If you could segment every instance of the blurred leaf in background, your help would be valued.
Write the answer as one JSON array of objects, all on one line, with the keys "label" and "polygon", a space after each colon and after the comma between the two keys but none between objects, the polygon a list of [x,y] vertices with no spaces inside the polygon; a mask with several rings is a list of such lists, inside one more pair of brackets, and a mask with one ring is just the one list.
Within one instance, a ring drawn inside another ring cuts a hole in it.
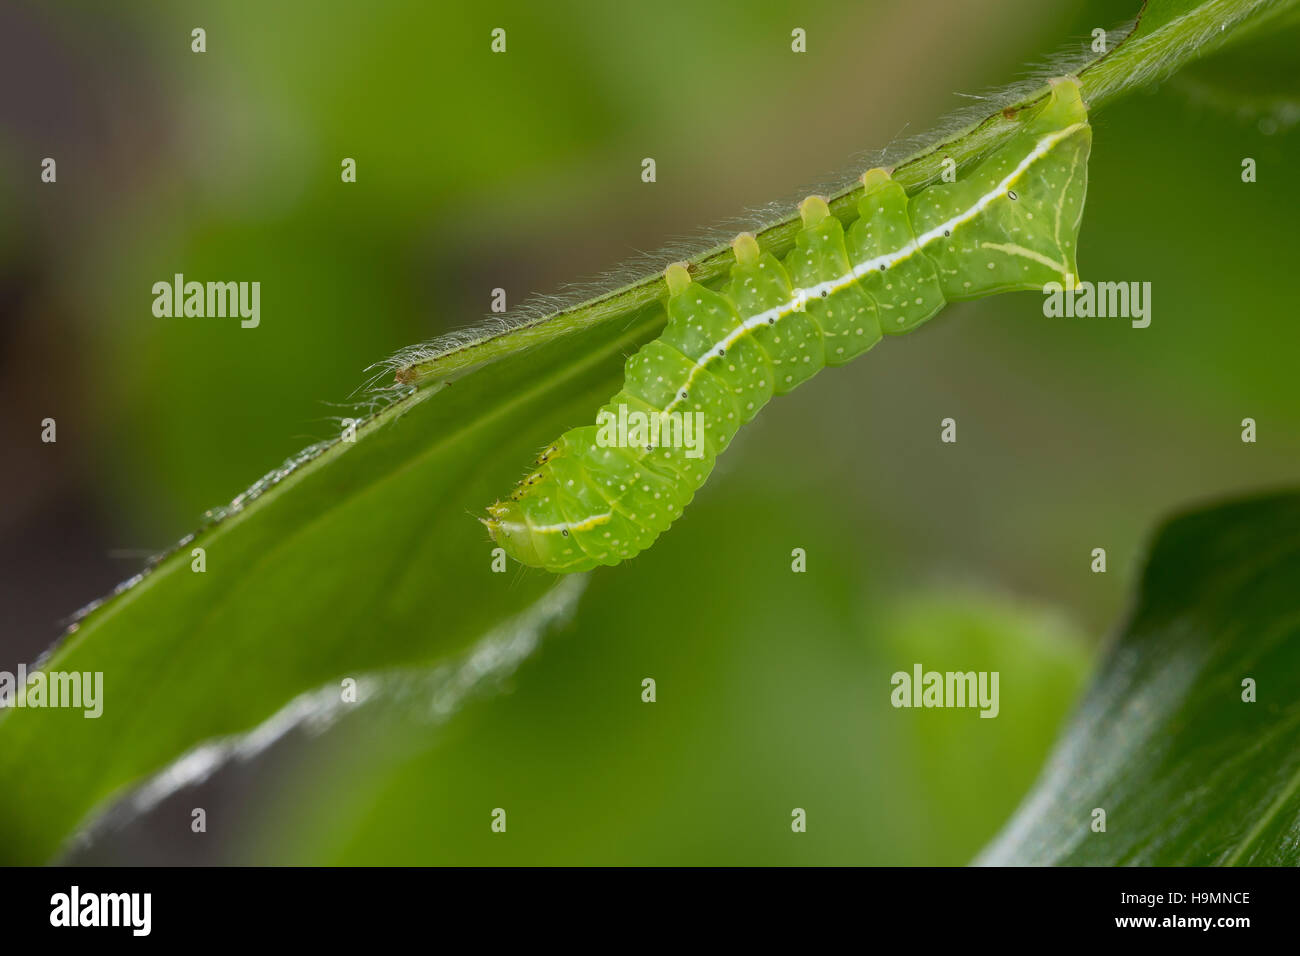
[{"label": "blurred leaf in background", "polygon": [[[1152,281],[1153,327],[1043,319],[1037,296],[1004,297],[952,308],[943,318],[774,404],[737,442],[679,527],[637,563],[595,576],[573,625],[517,673],[515,696],[474,703],[445,727],[398,726],[382,747],[366,724],[323,739],[299,764],[270,754],[243,798],[256,804],[282,785],[290,795],[251,815],[272,835],[261,848],[234,818],[197,846],[166,805],[100,859],[190,859],[615,861],[964,862],[994,833],[1029,784],[1083,673],[1075,629],[1098,636],[1116,617],[1142,535],[1175,502],[1294,478],[1300,420],[1291,360],[1300,341],[1279,276],[1300,186],[1280,172],[1296,149],[1295,128],[1216,108],[1173,83],[1098,114],[1081,260],[1085,278]],[[204,11],[210,52],[189,53],[192,10],[12,5],[3,12],[9,109],[0,155],[6,217],[0,218],[5,348],[6,448],[31,449],[41,417],[58,414],[61,444],[49,454],[25,451],[6,472],[4,604],[16,608],[3,659],[30,660],[54,633],[51,623],[134,568],[107,554],[157,550],[192,528],[198,515],[310,441],[329,434],[367,364],[402,344],[475,321],[500,285],[515,303],[843,169],[846,157],[916,130],[1051,51],[1132,17],[1135,3],[1047,5],[1016,2],[835,4],[791,13],[785,4],[547,5],[320,4],[310,13],[247,2]],[[889,673],[936,653],[972,654],[1037,687],[990,722],[944,713],[906,724],[886,705]],[[178,271],[199,279],[259,279],[265,288],[260,329],[152,318],[150,286]],[[386,635],[352,656],[432,649],[446,608],[427,607],[420,634]],[[484,803],[519,807],[511,845],[490,844]],[[65,80],[32,92],[24,71],[51,62]],[[39,157],[60,152],[58,192],[38,184]],[[790,843],[790,807],[809,808],[808,840]],[[937,443],[938,421],[952,415],[962,424],[958,446]],[[792,577],[788,552],[807,546],[816,572]],[[493,59],[488,31],[507,24],[511,52]],[[639,702],[641,678],[661,673],[657,704]],[[1260,443],[1239,442],[1241,418],[1260,420]],[[1242,156],[1259,161],[1261,183],[1240,182]],[[808,29],[809,53],[789,52],[793,25]],[[233,679],[268,662],[231,655]],[[339,182],[342,157],[358,159],[358,183]],[[643,156],[658,159],[658,183],[640,183]],[[1110,552],[1107,574],[1089,572],[1091,549]],[[418,607],[418,573],[395,601]],[[557,845],[555,818],[570,820],[571,845]],[[1083,627],[1062,624],[1042,606],[1064,607]]]},{"label": "blurred leaf in background", "polygon": [[1031,795],[980,860],[995,865],[1296,866],[1300,859],[1300,753],[1295,745],[1300,713],[1300,623],[1295,599],[1300,590],[1300,494],[1293,492],[1237,501],[1179,516],[1160,530],[1139,587],[1135,606]]},{"label": "blurred leaf in background", "polygon": [[[472,704],[444,727],[424,729],[415,721],[342,727],[286,778],[266,787],[273,800],[264,825],[233,859],[303,863],[656,864],[965,863],[1002,823],[1028,785],[1079,689],[1086,665],[1085,643],[1058,615],[955,587],[907,587],[877,558],[865,575],[831,522],[807,523],[796,500],[769,516],[764,534],[803,546],[816,566],[793,574],[788,551],[761,555],[734,527],[755,499],[747,495],[709,509],[619,574],[595,575],[569,628],[547,640],[512,678],[513,694]],[[917,663],[929,668],[1001,670],[1001,714],[982,720],[976,710],[911,712],[891,707],[891,675]],[[509,827],[504,837],[490,830],[492,809],[505,808]],[[791,832],[794,809],[807,811],[807,833]],[[643,701],[644,679],[655,680],[655,702]]]}]

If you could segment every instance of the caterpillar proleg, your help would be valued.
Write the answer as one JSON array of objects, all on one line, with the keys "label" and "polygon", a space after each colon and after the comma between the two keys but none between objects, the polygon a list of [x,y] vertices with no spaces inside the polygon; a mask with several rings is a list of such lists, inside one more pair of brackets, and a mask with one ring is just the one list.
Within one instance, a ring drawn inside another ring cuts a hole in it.
[{"label": "caterpillar proleg", "polygon": [[718,292],[693,281],[686,263],[674,263],[665,272],[669,292],[664,333],[627,359],[624,386],[598,413],[596,424],[570,429],[542,453],[535,468],[507,498],[490,506],[484,523],[497,543],[523,564],[563,574],[618,563],[646,549],[682,513],[736,433],[775,395],[785,394],[827,366],[844,364],[875,346],[883,336],[906,333],[935,315],[946,303],[1077,280],[1076,245],[1085,197],[1091,131],[1076,80],[1054,80],[1047,100],[1008,141],[961,180],[927,186],[911,197],[881,168],[865,172],[857,219],[846,230],[821,197],[809,197],[800,206],[802,228],[784,262],[763,251],[749,233],[736,237],[730,281]]}]

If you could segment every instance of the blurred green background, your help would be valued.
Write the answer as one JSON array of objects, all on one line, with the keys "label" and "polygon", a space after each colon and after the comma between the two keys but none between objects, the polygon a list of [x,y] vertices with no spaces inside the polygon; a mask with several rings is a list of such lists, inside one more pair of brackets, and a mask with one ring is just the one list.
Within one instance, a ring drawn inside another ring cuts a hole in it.
[{"label": "blurred green background", "polygon": [[[1095,645],[1120,614],[1145,535],[1162,515],[1191,501],[1295,480],[1300,412],[1294,380],[1300,335],[1285,279],[1300,188],[1285,166],[1296,154],[1295,106],[1210,63],[1098,113],[1080,260],[1084,278],[1152,282],[1153,323],[1143,331],[1116,320],[1047,320],[1029,293],[968,304],[777,402],[740,437],[681,525],[633,565],[595,574],[572,623],[548,639],[499,694],[474,700],[445,724],[361,719],[318,739],[295,738],[106,836],[79,859],[96,862],[963,863],[997,830],[1029,785],[1084,679]],[[202,514],[308,443],[332,434],[367,366],[403,345],[476,322],[499,286],[515,304],[849,170],[854,156],[923,130],[979,94],[1133,16],[1138,4],[992,0],[917,2],[385,3],[7,4],[0,12],[0,426],[4,446],[1,669],[32,660],[59,632],[59,621],[195,526]],[[889,708],[889,674],[919,661],[938,668],[1002,671],[1002,716]],[[154,318],[150,286],[173,275],[262,282],[262,324]],[[211,808],[206,840],[189,833],[190,807]],[[490,834],[488,812],[509,809],[509,839]],[[958,419],[958,445],[938,443],[939,420]],[[789,573],[792,547],[808,549],[809,574]],[[790,833],[790,808],[808,809],[809,833]],[[42,418],[58,420],[58,445],[39,443]],[[489,53],[490,30],[508,30],[508,54]],[[58,185],[39,182],[44,156],[58,160]],[[1089,572],[1092,548],[1108,549],[1108,573]],[[1259,421],[1259,443],[1240,442],[1241,419]],[[341,158],[357,159],[358,183],[340,183]],[[1242,157],[1258,161],[1259,182],[1241,183]],[[790,53],[792,28],[807,30],[808,53]],[[193,27],[207,29],[207,53],[189,52]],[[658,680],[659,702],[639,701],[645,676]],[[658,182],[640,182],[644,156],[656,158]]]}]

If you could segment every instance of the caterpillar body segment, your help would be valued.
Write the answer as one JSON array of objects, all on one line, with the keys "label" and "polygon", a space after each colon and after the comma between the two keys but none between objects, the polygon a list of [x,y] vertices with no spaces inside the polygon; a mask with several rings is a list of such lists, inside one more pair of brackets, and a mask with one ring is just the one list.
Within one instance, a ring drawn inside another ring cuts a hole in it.
[{"label": "caterpillar body segment", "polygon": [[852,264],[848,254],[843,226],[820,197],[809,197],[799,207],[804,228],[796,236],[796,247],[786,258],[785,264],[801,296],[805,296],[804,313],[819,333],[820,345],[809,352],[802,348],[790,358],[796,363],[795,378],[786,375],[779,380],[791,388],[815,374],[824,365],[840,365],[873,346],[881,338],[878,305],[856,281],[836,286],[838,278],[851,274]]},{"label": "caterpillar body segment", "polygon": [[884,336],[906,333],[934,316],[946,303],[1008,291],[1041,289],[1048,282],[1072,283],[1077,277],[1076,244],[1085,196],[1091,132],[1076,80],[1054,80],[1047,102],[1015,135],[962,179],[932,185],[911,196],[881,168],[866,172],[857,217],[847,230],[820,197],[810,197],[800,205],[801,229],[784,261],[761,249],[752,234],[736,237],[730,278],[718,292],[694,282],[683,262],[667,267],[666,329],[626,361],[624,386],[597,414],[597,423],[569,430],[543,453],[536,467],[507,498],[490,506],[484,522],[495,541],[520,562],[562,574],[621,562],[645,549],[680,516],[740,428],[774,396],[790,391],[828,365],[841,365],[873,348]]},{"label": "caterpillar body segment", "polygon": [[946,303],[934,262],[922,251],[891,262],[884,261],[893,250],[914,248],[916,241],[909,214],[909,202],[905,191],[882,169],[872,169],[863,175],[864,195],[859,204],[859,217],[849,229],[850,253],[855,263],[881,262],[886,268],[867,269],[858,281],[879,311],[881,332],[893,335],[907,332],[935,315]]}]

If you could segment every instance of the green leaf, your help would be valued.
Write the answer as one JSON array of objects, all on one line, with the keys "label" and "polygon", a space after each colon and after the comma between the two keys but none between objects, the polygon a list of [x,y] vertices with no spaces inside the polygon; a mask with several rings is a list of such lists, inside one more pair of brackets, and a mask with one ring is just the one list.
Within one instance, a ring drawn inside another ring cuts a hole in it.
[{"label": "green leaf", "polygon": [[1295,70],[1295,51],[1300,44],[1300,9],[1293,7],[1285,16],[1271,18],[1259,36],[1252,36],[1250,43],[1237,45],[1221,54],[1209,58],[1178,74],[1171,84],[1192,106],[1218,111],[1244,122],[1255,122],[1260,130],[1269,134],[1300,122],[1300,71]]},{"label": "green leaf", "polygon": [[[491,574],[487,539],[472,516],[518,477],[530,454],[574,422],[582,420],[618,386],[624,356],[657,332],[658,277],[520,328],[401,364],[404,379],[423,385],[367,419],[353,441],[319,446],[268,476],[143,577],[90,612],[42,663],[51,670],[104,673],[104,716],[87,720],[76,711],[19,709],[0,714],[0,862],[46,861],[92,811],[205,741],[253,729],[299,695],[347,677],[380,670],[438,663],[464,651],[501,621],[530,607],[553,582],[544,573]],[[1132,37],[1101,61],[1081,70],[1094,108],[1175,69],[1231,38],[1242,25],[1263,22],[1291,3],[1150,3]],[[899,177],[913,189],[934,176],[945,155],[967,164],[997,145],[1011,126],[1005,114],[1031,104],[1041,95],[1036,83],[996,99],[990,113],[935,141],[904,165]],[[775,249],[788,244],[794,227],[783,220],[766,229],[763,241]],[[704,275],[719,275],[725,259],[712,254],[697,260]],[[205,571],[192,571],[192,548],[204,549]],[[850,192],[835,199],[841,211],[854,201]]]},{"label": "green leaf", "polygon": [[[1164,526],[1153,544],[1131,619],[1122,629],[1032,793],[979,862],[997,865],[1300,865],[1300,663],[1300,494],[1291,493],[1242,501],[1181,516]],[[1095,809],[1105,810],[1105,833],[1091,830]],[[1248,703],[1247,680],[1254,683],[1256,699]]]},{"label": "green leaf", "polygon": [[[1081,80],[1083,96],[1091,114],[1119,96],[1160,82],[1184,67],[1238,39],[1254,36],[1271,25],[1289,23],[1297,0],[1145,0],[1133,25],[1107,35],[1107,53],[1056,65],[1054,73],[1075,72]],[[485,328],[479,335],[457,336],[453,343],[417,346],[393,358],[398,380],[410,383],[436,382],[558,335],[570,334],[652,306],[668,294],[662,276],[657,273],[570,307],[540,315],[512,330]],[[989,99],[979,114],[950,119],[944,132],[910,154],[888,162],[894,178],[911,193],[939,178],[945,160],[952,158],[961,169],[973,164],[1006,141],[1018,127],[1017,114],[1042,102],[1049,89],[1044,81],[1013,86]],[[754,228],[763,249],[781,255],[790,249],[801,222],[793,207],[785,216]],[[691,258],[692,275],[701,283],[722,278],[734,260],[728,243],[722,243]],[[827,196],[833,212],[847,221],[855,215],[862,185],[854,178]]]},{"label": "green leaf", "polygon": [[[326,683],[380,669],[434,663],[467,648],[502,619],[531,605],[554,581],[548,574],[492,574],[490,543],[468,509],[516,478],[524,449],[535,448],[590,407],[591,395],[614,390],[623,355],[652,330],[643,326],[605,328],[582,340],[565,340],[484,370],[463,382],[413,394],[359,428],[355,442],[338,442],[282,475],[277,482],[199,534],[135,584],[90,614],[44,662],[49,670],[104,673],[103,715],[89,720],[77,709],[0,710],[0,860],[32,863],[47,859],[87,813],[125,786],[173,760],[202,740],[248,730],[298,695]],[[205,572],[191,571],[195,546],[205,549]]]}]

